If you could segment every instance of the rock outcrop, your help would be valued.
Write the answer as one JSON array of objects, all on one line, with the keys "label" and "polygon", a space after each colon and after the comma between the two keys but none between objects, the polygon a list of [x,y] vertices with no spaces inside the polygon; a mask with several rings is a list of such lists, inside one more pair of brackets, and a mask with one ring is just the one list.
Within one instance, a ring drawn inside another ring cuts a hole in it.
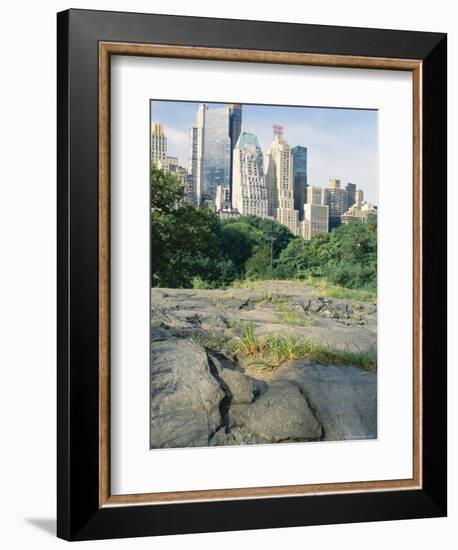
[{"label": "rock outcrop", "polygon": [[330,440],[368,439],[376,437],[377,413],[377,395],[376,374],[357,368],[349,366],[341,366],[308,364],[301,361],[278,369],[273,375],[273,379],[286,380],[296,384],[300,389],[322,427],[323,433],[323,439]]},{"label": "rock outcrop", "polygon": [[[304,285],[274,283],[277,287],[264,289],[263,295],[245,289],[225,291],[214,290],[152,289],[151,354],[151,448],[229,445],[376,438],[377,434],[377,374],[356,367],[315,364],[306,359],[285,364],[267,372],[255,367],[246,368],[233,354],[221,350],[217,344],[219,339],[231,340],[237,336],[237,324],[244,321],[253,322],[258,337],[274,332],[327,342],[335,348],[351,351],[374,350],[376,343],[376,305],[360,304],[325,298],[304,291]],[[293,312],[292,322],[284,322],[285,308]],[[281,291],[282,308],[278,308],[279,299],[275,293]],[[210,341],[205,347],[198,342],[202,339]]]},{"label": "rock outcrop", "polygon": [[187,340],[168,340],[160,342],[153,342],[151,352],[151,447],[180,447],[208,445],[208,441],[221,424],[220,404],[225,395],[218,381],[211,373],[205,350]]}]

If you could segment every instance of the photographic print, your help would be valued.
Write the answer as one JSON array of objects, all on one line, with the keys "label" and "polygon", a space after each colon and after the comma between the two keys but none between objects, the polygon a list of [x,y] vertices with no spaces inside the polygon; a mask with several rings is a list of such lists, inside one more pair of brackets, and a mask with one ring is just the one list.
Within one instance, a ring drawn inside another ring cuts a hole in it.
[{"label": "photographic print", "polygon": [[150,100],[150,246],[151,276],[150,449],[377,439],[377,278],[378,114],[376,110],[202,102]]}]

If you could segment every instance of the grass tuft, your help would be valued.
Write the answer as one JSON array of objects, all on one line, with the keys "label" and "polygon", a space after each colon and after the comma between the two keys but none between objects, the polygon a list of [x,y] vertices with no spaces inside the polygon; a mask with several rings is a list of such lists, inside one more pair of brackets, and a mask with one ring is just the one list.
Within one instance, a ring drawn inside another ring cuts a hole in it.
[{"label": "grass tuft", "polygon": [[376,354],[372,352],[352,352],[333,348],[318,341],[297,338],[289,335],[268,335],[261,339],[257,338],[254,333],[254,325],[250,323],[244,323],[241,335],[231,350],[240,355],[253,358],[249,363],[262,365],[266,368],[275,368],[285,363],[306,358],[317,363],[359,367],[372,372],[376,372]]},{"label": "grass tuft", "polygon": [[251,359],[249,364],[260,365],[267,369],[272,369],[280,366],[285,363],[302,359],[308,359],[313,362],[323,364],[359,367],[371,372],[375,372],[377,367],[376,356],[375,352],[355,352],[336,349],[319,341],[300,339],[290,335],[267,335],[262,338],[256,337],[254,323],[244,321],[241,325],[241,333],[235,342],[230,343],[227,339],[219,335],[204,335],[196,334],[191,337],[190,341],[207,349],[214,350],[230,351]]},{"label": "grass tuft", "polygon": [[207,349],[222,350],[226,348],[227,338],[220,335],[208,334],[203,335],[201,334],[195,334],[189,339],[193,343],[199,345]]},{"label": "grass tuft", "polygon": [[325,280],[311,277],[309,277],[304,280],[304,284],[317,288],[324,297],[334,298],[352,301],[355,302],[368,302],[372,303],[376,302],[376,291],[352,289],[332,285]]},{"label": "grass tuft", "polygon": [[[320,290],[320,294],[325,297],[341,299],[356,302],[366,302],[375,303],[377,298],[377,294],[375,290],[353,289],[332,285],[324,279],[310,276],[304,279],[284,280],[237,280],[232,282],[227,288],[240,289],[249,289],[254,290],[260,285],[273,283],[273,284],[293,282],[296,284],[304,284],[308,286],[314,287]],[[267,297],[271,292],[263,290],[261,294]]]},{"label": "grass tuft", "polygon": [[283,323],[290,325],[303,326],[310,326],[313,324],[311,320],[301,316],[294,311],[290,310],[285,303],[281,302],[275,303],[275,308],[281,319]]},{"label": "grass tuft", "polygon": [[253,323],[247,322],[243,322],[241,326],[242,331],[240,337],[238,337],[237,342],[234,346],[234,351],[249,356],[254,355],[260,352],[259,342],[254,333],[255,327]]}]

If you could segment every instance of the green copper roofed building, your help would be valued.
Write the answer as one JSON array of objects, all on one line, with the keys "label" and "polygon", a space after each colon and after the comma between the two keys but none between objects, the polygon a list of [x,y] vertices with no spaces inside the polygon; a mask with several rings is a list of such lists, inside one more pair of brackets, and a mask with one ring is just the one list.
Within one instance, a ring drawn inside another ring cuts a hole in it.
[{"label": "green copper roofed building", "polygon": [[267,216],[267,197],[263,164],[263,155],[256,136],[247,132],[242,132],[237,142],[233,153],[232,190],[232,199],[233,207],[242,215],[252,214],[264,218]]}]

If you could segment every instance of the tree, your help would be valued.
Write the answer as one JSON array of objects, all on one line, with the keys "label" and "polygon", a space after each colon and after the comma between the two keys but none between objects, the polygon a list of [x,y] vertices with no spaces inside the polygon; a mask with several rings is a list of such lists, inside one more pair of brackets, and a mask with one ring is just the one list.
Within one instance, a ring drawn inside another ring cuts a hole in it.
[{"label": "tree", "polygon": [[246,262],[246,276],[250,279],[267,279],[272,278],[271,263],[271,250],[270,245],[265,244],[265,245],[258,247],[256,251]]},{"label": "tree", "polygon": [[152,286],[173,287],[191,287],[193,278],[198,277],[203,281],[214,284],[221,279],[228,280],[235,276],[235,270],[230,261],[222,257],[220,244],[221,240],[221,227],[218,217],[206,207],[198,207],[189,203],[181,202],[184,191],[180,181],[173,175],[152,165],[151,172],[151,282]]},{"label": "tree", "polygon": [[158,211],[163,213],[170,212],[183,197],[184,195],[184,186],[177,177],[170,173],[160,169],[153,163],[151,163],[150,179],[151,195],[151,209],[154,211]]},{"label": "tree", "polygon": [[274,275],[279,278],[289,279],[294,278],[304,278],[309,275],[325,277],[330,283],[350,288],[366,288],[375,289],[377,277],[377,231],[376,222],[362,223],[343,225],[329,233],[316,235],[309,241],[298,239],[292,240],[279,256]]},{"label": "tree", "polygon": [[223,225],[221,229],[221,248],[225,257],[232,262],[239,276],[243,276],[246,261],[251,257],[255,249],[262,241],[263,237],[262,233],[254,228],[249,224],[243,221],[236,221],[238,222]]},{"label": "tree", "polygon": [[151,282],[152,286],[213,288],[228,284],[237,278],[246,276],[253,279],[282,278],[287,279],[304,278],[310,275],[324,277],[331,283],[351,288],[362,288],[375,289],[377,278],[377,222],[345,224],[329,233],[316,235],[309,241],[296,237],[284,226],[270,219],[263,219],[250,215],[222,222],[208,207],[199,207],[183,201],[184,191],[182,184],[175,176],[152,165],[151,170]]},{"label": "tree", "polygon": [[287,279],[298,278],[305,275],[310,268],[314,265],[313,251],[309,242],[302,239],[296,239],[291,241],[285,249],[281,253],[277,262],[275,272],[276,277],[283,279]]},{"label": "tree", "polygon": [[218,220],[215,214],[206,207],[199,208],[191,204],[186,204],[166,214],[152,212],[152,232],[151,253],[152,281],[153,285],[165,287],[190,287],[194,277],[199,277],[204,281],[218,281],[223,267],[226,272],[231,268],[223,260],[220,253],[218,233]]},{"label": "tree", "polygon": [[241,218],[241,220],[244,219],[246,223],[259,230],[263,235],[265,240],[266,237],[275,237],[273,247],[274,257],[277,257],[280,252],[288,246],[289,242],[295,238],[289,229],[285,226],[273,220],[259,217],[253,215],[249,215]]},{"label": "tree", "polygon": [[[254,278],[272,278],[273,274],[271,267],[271,251],[274,261],[290,242],[296,239],[289,229],[273,220],[260,218],[253,215],[246,215],[236,219],[225,220],[222,226],[223,241],[222,243],[224,254],[233,261],[239,275]],[[266,245],[269,253],[269,258],[263,256],[267,254]]]},{"label": "tree", "polygon": [[325,266],[324,274],[330,282],[350,288],[368,288],[375,289],[377,280],[377,227],[376,222],[362,223],[354,222],[340,227],[332,232],[327,246],[328,260]]}]

